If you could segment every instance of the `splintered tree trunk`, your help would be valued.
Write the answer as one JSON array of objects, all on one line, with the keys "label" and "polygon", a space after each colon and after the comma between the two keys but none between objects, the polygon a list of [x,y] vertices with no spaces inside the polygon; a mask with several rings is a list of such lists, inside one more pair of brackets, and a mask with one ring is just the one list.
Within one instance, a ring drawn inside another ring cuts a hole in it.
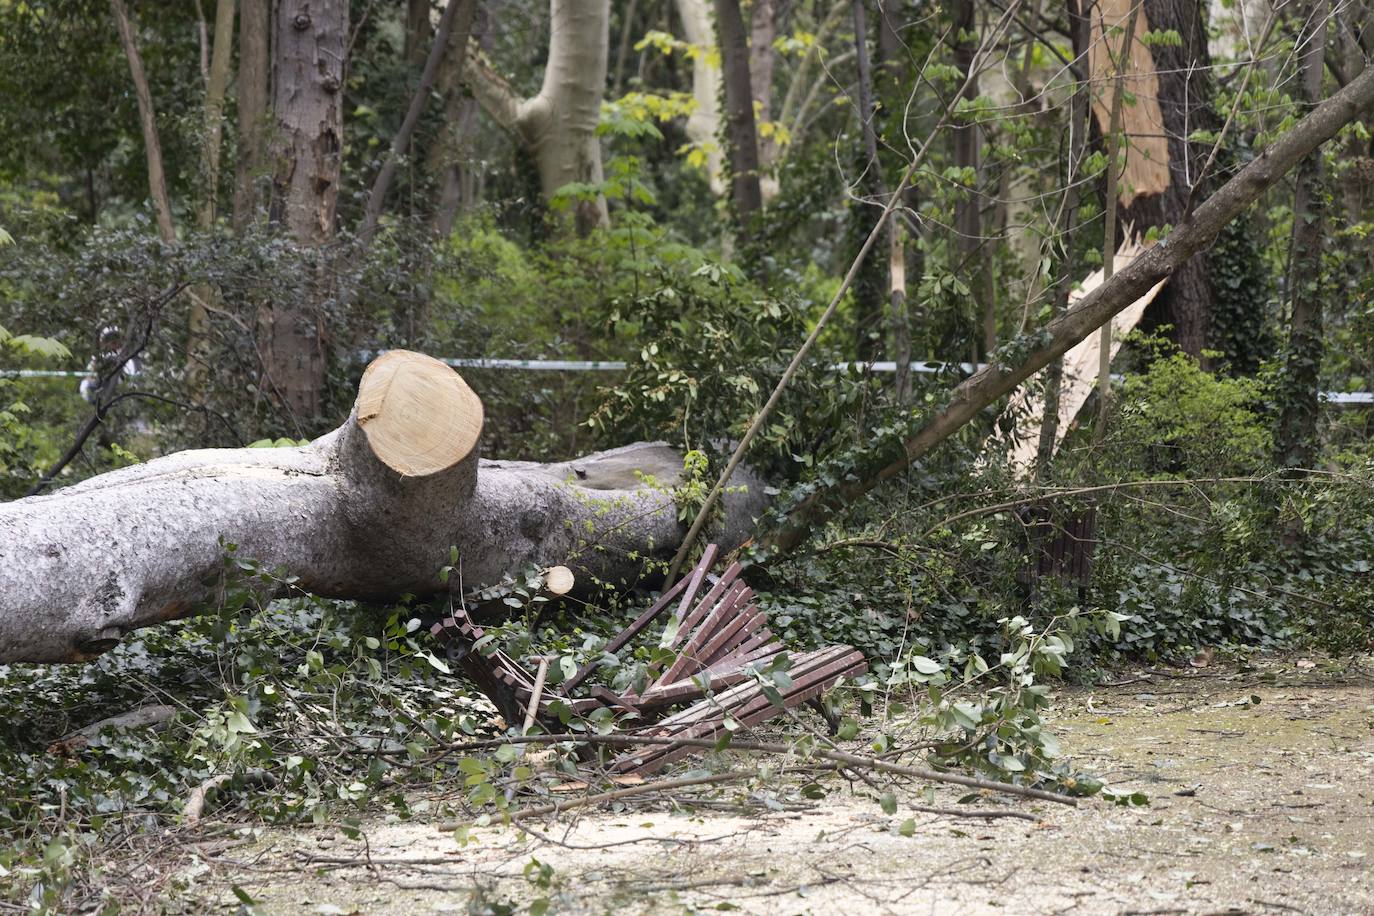
[{"label": "splintered tree trunk", "polygon": [[[348,32],[348,0],[279,0],[275,32],[275,60],[274,112],[278,137],[274,178],[273,223],[283,226],[302,250],[318,249],[333,238],[343,143],[342,111],[344,62]],[[308,280],[311,290],[304,303],[275,303],[268,314],[264,360],[269,391],[299,420],[317,417],[321,409],[325,370],[322,305],[329,296],[327,272],[316,262]]]},{"label": "splintered tree trunk", "polygon": [[[1122,110],[1127,162],[1118,191],[1121,238],[1142,237],[1153,227],[1175,226],[1183,221],[1207,147],[1188,141],[1190,133],[1216,127],[1211,105],[1213,90],[1205,24],[1199,0],[1143,0],[1129,56],[1117,51],[1123,28],[1135,3],[1131,0],[1101,0],[1085,5],[1091,26],[1087,51],[1095,84],[1103,90],[1095,93],[1093,108],[1099,132],[1106,135],[1112,103],[1109,75],[1115,70],[1114,59],[1127,61],[1124,91],[1134,98]],[[1170,326],[1172,340],[1185,352],[1199,359],[1207,341],[1212,299],[1204,255],[1199,255],[1177,270],[1145,316],[1146,327]],[[1183,42],[1178,46],[1158,43],[1146,46],[1142,35],[1177,30]]]},{"label": "splintered tree trunk", "polygon": [[1313,151],[1374,104],[1374,67],[1367,67],[1360,75],[1288,130],[1171,231],[1164,243],[1149,247],[1107,281],[1083,297],[1078,304],[1044,325],[1042,343],[1030,348],[1016,365],[989,364],[954,389],[943,407],[927,415],[925,422],[903,441],[877,445],[864,455],[863,465],[845,479],[815,491],[790,509],[783,524],[768,535],[761,546],[773,552],[786,552],[801,544],[812,526],[850,505],[883,483],[899,475],[987,408],[1150,291],[1153,286],[1181,270],[1192,258],[1212,244],[1221,230]]},{"label": "splintered tree trunk", "polygon": [[[132,630],[205,610],[225,585],[226,543],[237,545],[236,557],[296,575],[295,586],[319,595],[376,601],[489,586],[532,566],[567,565],[585,585],[634,583],[673,553],[683,535],[671,493],[643,486],[643,474],[671,485],[682,471],[682,454],[662,444],[638,444],[555,465],[477,459],[483,415],[480,399],[453,370],[433,358],[406,351],[389,351],[364,373],[353,413],[341,427],[304,447],[284,449],[227,449],[184,452],[99,476],[54,494],[0,505],[0,663],[82,661],[106,651]],[[755,478],[727,504],[722,539],[737,544],[762,506],[762,483]],[[453,546],[459,553],[458,567],[445,584],[438,578]]]}]

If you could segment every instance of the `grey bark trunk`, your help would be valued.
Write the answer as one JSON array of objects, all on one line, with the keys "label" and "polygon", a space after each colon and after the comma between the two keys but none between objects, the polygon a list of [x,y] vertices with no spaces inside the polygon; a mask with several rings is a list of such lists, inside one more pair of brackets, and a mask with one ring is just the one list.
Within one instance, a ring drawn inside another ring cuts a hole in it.
[{"label": "grey bark trunk", "polygon": [[156,116],[149,86],[130,17],[122,0],[110,0],[120,39],[128,64],[136,95],[144,144],[150,196],[153,203],[160,237],[166,244],[173,245],[177,240],[167,188]]},{"label": "grey bark trunk", "polygon": [[[953,159],[956,166],[973,170],[975,177],[973,184],[955,206],[956,247],[961,271],[972,278],[970,285],[976,308],[976,316],[981,336],[976,352],[989,353],[996,347],[998,335],[995,288],[990,264],[991,258],[983,243],[981,197],[977,190],[977,176],[980,164],[980,129],[975,123],[957,124],[953,131]],[[954,61],[962,77],[969,77],[978,44],[976,33],[976,12],[973,0],[957,0],[954,9]],[[962,98],[971,101],[978,96],[977,80],[966,82]]]},{"label": "grey bark trunk", "polygon": [[739,225],[739,241],[741,250],[747,249],[751,238],[750,225],[753,217],[762,207],[757,136],[753,105],[753,87],[750,75],[748,39],[738,0],[715,0],[716,22],[722,62],[732,197]]},{"label": "grey bark trunk", "polygon": [[[721,68],[709,53],[695,55],[692,61],[692,90],[695,107],[687,121],[686,132],[690,140],[705,153],[708,182],[713,193],[719,195],[726,191],[722,175],[724,159],[719,137],[720,116]],[[705,51],[717,47],[712,20],[710,0],[677,0],[677,8],[687,42]]]},{"label": "grey bark trunk", "polygon": [[269,81],[270,0],[241,0],[239,16],[239,63],[236,82],[237,132],[238,143],[232,225],[236,232],[242,232],[257,216],[260,198],[259,185],[264,171]]},{"label": "grey bark trunk", "polygon": [[[1324,351],[1322,265],[1325,231],[1324,156],[1318,149],[1304,160],[1298,172],[1294,198],[1288,287],[1291,299],[1291,327],[1280,391],[1281,408],[1276,439],[1279,464],[1288,467],[1313,468],[1317,454],[1317,423],[1320,369]],[[1329,9],[1327,0],[1315,0],[1307,6],[1313,26],[1302,59],[1302,85],[1304,101],[1313,105],[1320,101]]]},{"label": "grey bark trunk", "polygon": [[[604,178],[599,138],[596,134],[608,71],[610,0],[550,0],[550,33],[549,54],[539,95],[521,100],[505,80],[496,73],[479,53],[468,54],[465,76],[483,109],[503,128],[513,133],[533,155],[545,200],[553,199],[560,189],[575,183],[600,185]],[[580,201],[575,208],[577,228],[581,232],[610,224],[605,199],[599,195],[593,200]]]},{"label": "grey bark trunk", "polygon": [[[274,114],[277,137],[272,217],[303,250],[318,249],[333,238],[343,142],[342,112],[344,61],[348,31],[348,0],[279,0],[275,32],[275,58]],[[325,271],[315,264],[307,302],[295,304],[275,303],[269,312],[263,349],[268,388],[298,421],[317,417],[321,409],[325,369],[322,306],[330,294]]]},{"label": "grey bark trunk", "polygon": [[[296,575],[295,587],[326,596],[377,601],[494,585],[530,567],[569,566],[584,585],[634,583],[672,554],[684,535],[671,493],[643,486],[643,473],[671,485],[682,472],[682,454],[664,445],[643,443],[553,465],[478,460],[481,404],[451,368],[421,355],[391,350],[365,373],[354,412],[341,427],[304,447],[284,449],[227,449],[184,452],[96,477],[55,494],[0,504],[0,663],[80,661],[99,655],[135,629],[210,609],[225,580],[225,542],[237,545],[236,557]],[[737,544],[763,506],[763,484],[747,477],[748,492],[733,495],[718,537]],[[444,584],[438,574],[454,546],[460,567]]]}]

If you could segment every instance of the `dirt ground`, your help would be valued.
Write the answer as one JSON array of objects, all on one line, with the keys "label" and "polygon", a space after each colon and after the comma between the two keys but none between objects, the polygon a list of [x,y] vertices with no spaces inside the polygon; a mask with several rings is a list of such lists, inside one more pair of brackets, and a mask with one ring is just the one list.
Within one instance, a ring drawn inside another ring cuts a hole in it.
[{"label": "dirt ground", "polygon": [[[932,803],[918,784],[906,788],[895,815],[884,815],[871,788],[831,779],[825,800],[788,802],[779,810],[740,808],[737,794],[718,792],[716,807],[675,808],[660,802],[619,813],[600,812],[543,824],[535,836],[507,828],[474,829],[466,846],[431,822],[364,823],[365,844],[330,829],[268,832],[201,849],[183,875],[192,885],[222,887],[224,907],[240,906],[229,886],[241,887],[262,913],[500,913],[547,898],[552,913],[667,913],[730,909],[754,913],[1050,914],[1055,913],[1374,913],[1374,664],[1355,667],[1289,657],[1249,670],[1122,671],[1110,686],[1060,691],[1051,721],[1068,754],[1119,789],[1141,790],[1151,798],[1146,807],[1123,807],[1095,798],[1077,808],[1005,798],[987,802],[1035,815],[1035,820],[982,820],[913,812],[913,805],[954,806],[962,792],[941,789]],[[916,824],[909,837],[900,828],[910,817]]]}]

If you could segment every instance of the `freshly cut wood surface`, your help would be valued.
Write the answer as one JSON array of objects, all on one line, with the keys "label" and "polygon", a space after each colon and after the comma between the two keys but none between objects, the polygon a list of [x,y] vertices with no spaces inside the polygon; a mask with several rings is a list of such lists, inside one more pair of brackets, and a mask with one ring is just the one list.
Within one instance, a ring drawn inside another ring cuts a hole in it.
[{"label": "freshly cut wood surface", "polygon": [[357,402],[357,424],[364,432],[373,453],[379,460],[406,477],[422,477],[450,468],[471,454],[478,442],[483,424],[483,408],[480,399],[457,373],[437,359],[410,351],[392,350],[377,358],[367,369],[361,381]]}]

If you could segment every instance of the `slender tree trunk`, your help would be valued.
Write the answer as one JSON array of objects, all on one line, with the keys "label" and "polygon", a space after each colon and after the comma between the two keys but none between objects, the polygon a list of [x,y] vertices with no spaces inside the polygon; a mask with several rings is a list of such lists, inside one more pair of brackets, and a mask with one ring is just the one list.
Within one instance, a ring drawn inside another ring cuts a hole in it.
[{"label": "slender tree trunk", "polygon": [[[1291,302],[1291,325],[1281,392],[1281,408],[1276,440],[1278,462],[1285,467],[1314,468],[1317,456],[1317,424],[1320,372],[1324,350],[1322,265],[1325,236],[1324,158],[1320,148],[1307,156],[1298,170],[1294,197],[1288,283]],[[1320,102],[1329,10],[1328,0],[1315,0],[1307,5],[1307,19],[1313,23],[1311,34],[1300,36],[1306,47],[1302,57],[1302,88],[1304,101],[1313,106]]]},{"label": "slender tree trunk", "polygon": [[[608,70],[610,0],[550,0],[550,36],[549,53],[539,95],[522,100],[480,53],[470,53],[465,62],[465,77],[482,107],[499,125],[513,134],[533,155],[545,200],[552,200],[562,188],[574,183],[598,185],[604,181],[600,143],[596,133]],[[578,202],[575,208],[577,230],[583,233],[610,224],[604,196]]]},{"label": "slender tree trunk", "polygon": [[407,0],[404,53],[407,63],[413,67],[421,65],[426,59],[427,49],[430,45],[431,25],[430,21],[431,7],[431,0]]},{"label": "slender tree trunk", "polygon": [[[713,193],[719,195],[725,192],[723,173],[723,154],[719,137],[720,120],[721,70],[718,63],[710,53],[699,53],[692,58],[692,90],[695,106],[688,118],[686,130],[689,140],[705,153],[708,182]],[[677,0],[677,8],[683,27],[685,41],[705,52],[717,47],[712,19],[711,0]]]},{"label": "slender tree trunk", "polygon": [[630,48],[634,43],[633,27],[637,12],[637,0],[630,0],[621,14],[621,30],[616,52],[616,58],[612,80],[612,96],[618,98],[623,90],[623,78]]},{"label": "slender tree trunk", "polygon": [[[1063,196],[1055,230],[1054,244],[1061,250],[1054,269],[1054,284],[1052,301],[1053,319],[1067,311],[1070,292],[1079,275],[1074,254],[1074,241],[1078,231],[1081,199],[1080,175],[1087,147],[1091,86],[1085,78],[1076,83],[1070,105],[1068,146],[1064,172]],[[1046,370],[1046,388],[1035,465],[1035,479],[1042,480],[1048,475],[1057,440],[1060,398],[1063,381],[1063,357],[1051,359]],[[1075,35],[1075,44],[1086,43],[1089,25],[1086,15],[1081,12],[1083,3],[1070,3],[1070,23]]]},{"label": "slender tree trunk", "polygon": [[772,103],[775,59],[776,13],[774,0],[754,0],[751,11],[749,60],[750,74],[754,105],[759,122],[758,151],[760,166],[760,189],[763,200],[767,202],[776,197],[778,185],[772,170],[776,162],[779,148],[776,131],[763,129],[763,124],[773,122],[773,107]]},{"label": "slender tree trunk", "polygon": [[309,421],[321,413],[325,374],[324,303],[333,295],[328,269],[318,251],[334,238],[343,138],[343,80],[349,13],[347,0],[278,0],[275,42],[274,114],[277,134],[272,220],[290,235],[308,263],[310,293],[304,303],[274,303],[266,329],[265,366],[269,388],[298,421]]},{"label": "slender tree trunk", "polygon": [[747,31],[742,17],[739,0],[715,0],[716,22],[722,61],[732,196],[738,227],[739,248],[744,251],[751,247],[753,218],[762,208],[758,144],[753,104],[753,85],[751,80]]},{"label": "slender tree trunk", "polygon": [[[863,142],[868,191],[875,200],[887,200],[889,194],[879,153],[876,121],[879,115],[875,99],[873,72],[884,65],[880,57],[875,68],[871,63],[868,51],[868,26],[865,0],[853,0],[852,7],[856,45],[858,116]],[[896,364],[893,393],[900,404],[909,397],[911,351],[909,326],[906,311],[905,247],[897,220],[891,219],[886,222],[887,243],[887,268],[886,297],[891,317],[892,356]],[[861,333],[866,323],[862,312],[868,312],[870,322],[882,313],[882,297],[875,297],[860,314]],[[872,227],[870,220],[862,228],[865,237]],[[871,284],[864,284],[865,292],[876,293]],[[856,282],[855,295],[859,299],[860,289]]]},{"label": "slender tree trunk", "polygon": [[[980,163],[980,129],[975,123],[957,123],[953,131],[953,160],[957,167],[972,170],[973,181],[963,197],[956,202],[955,213],[956,250],[961,272],[972,277],[970,285],[980,325],[981,353],[990,353],[997,345],[998,332],[995,289],[991,266],[992,248],[984,245],[981,212],[981,195],[977,192]],[[978,44],[975,0],[954,0],[954,62],[962,77],[969,76]],[[977,80],[967,81],[962,98],[971,101],[978,96]]]},{"label": "slender tree trunk", "polygon": [[122,47],[127,60],[136,95],[144,144],[150,196],[154,207],[159,236],[166,244],[175,245],[177,240],[167,188],[160,141],[151,93],[136,39],[135,32],[123,0],[110,0]]},{"label": "slender tree trunk", "polygon": [[237,154],[232,226],[236,232],[241,232],[253,222],[257,214],[260,200],[259,183],[262,179],[266,161],[265,139],[268,120],[270,7],[270,0],[241,0],[239,18],[239,63],[237,75]]},{"label": "slender tree trunk", "polygon": [[[235,0],[218,0],[217,4],[212,48],[208,65],[203,115],[204,119],[200,162],[202,189],[197,221],[199,231],[207,233],[213,230],[217,216],[225,98],[231,71],[235,7]],[[217,297],[213,285],[205,283],[192,287],[187,342],[187,387],[192,404],[203,404],[210,357],[209,350],[210,322],[208,308]]]},{"label": "slender tree trunk", "polygon": [[909,437],[876,444],[866,456],[865,464],[852,477],[811,494],[788,513],[786,521],[765,539],[763,546],[774,552],[787,552],[801,543],[812,526],[895,477],[1012,390],[1149,291],[1155,285],[1179,271],[1194,256],[1211,244],[1226,224],[1237,217],[1300,162],[1374,104],[1374,67],[1369,68],[1287,131],[1171,231],[1166,243],[1152,246],[1044,328],[1046,343],[1032,348],[1016,366],[989,365],[954,389],[946,403]]},{"label": "slender tree trunk", "polygon": [[[441,19],[425,62],[419,83],[413,95],[402,123],[395,136],[390,150],[379,171],[369,195],[359,238],[366,246],[373,239],[398,162],[409,145],[437,78],[445,52],[452,46],[453,52],[465,57],[477,4],[476,0],[449,0]],[[457,69],[462,71],[461,59],[457,64]]]}]

